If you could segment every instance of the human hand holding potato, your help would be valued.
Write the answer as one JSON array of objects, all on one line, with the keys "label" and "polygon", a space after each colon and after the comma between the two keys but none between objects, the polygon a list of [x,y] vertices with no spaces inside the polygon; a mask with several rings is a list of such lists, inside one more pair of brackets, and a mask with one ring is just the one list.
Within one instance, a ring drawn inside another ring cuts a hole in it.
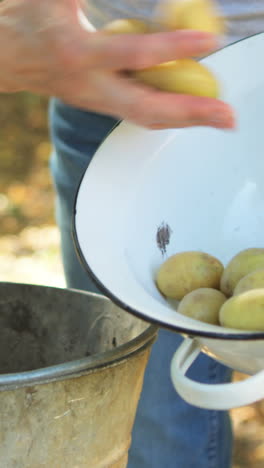
[{"label": "human hand holding potato", "polygon": [[[112,34],[145,33],[162,30],[166,31],[171,30],[179,30],[183,29],[198,30],[215,34],[219,34],[223,32],[223,25],[219,18],[216,6],[213,0],[163,0],[158,6],[156,16],[154,15],[153,21],[147,24],[143,20],[130,18],[119,19],[107,24],[104,29],[104,31]],[[163,91],[175,93],[214,98],[218,98],[220,94],[219,84],[213,74],[203,65],[194,60],[189,58],[172,61],[135,71],[131,70],[131,75],[147,85]]]},{"label": "human hand holding potato", "polygon": [[90,31],[85,28],[78,15],[78,2],[74,0],[46,0],[40,3],[33,0],[4,0],[0,5],[0,40],[5,46],[0,49],[1,74],[0,79],[0,92],[32,91],[38,94],[57,97],[72,106],[130,121],[147,128],[166,128],[196,125],[206,125],[218,128],[232,128],[234,123],[231,107],[220,101],[161,92],[133,80],[124,73],[125,70],[137,70],[175,59],[197,56],[210,51],[215,47],[215,41],[211,34],[191,31],[181,31],[150,34],[127,34],[120,39],[120,35],[111,35],[98,31]]},{"label": "human hand holding potato", "polygon": [[[146,23],[140,19],[127,18],[115,20],[104,27],[103,32],[110,34],[138,34],[139,32],[147,35],[155,32],[173,30],[197,30],[204,31],[215,34],[220,34],[224,32],[223,22],[218,13],[214,0],[166,0],[159,3],[156,14],[150,22]],[[199,53],[191,57],[187,56],[170,61],[162,62],[149,67],[144,67],[137,70],[133,69],[128,69],[129,76],[135,78],[140,83],[159,91],[173,93],[179,95],[179,100],[184,100],[193,96],[217,99],[221,93],[220,87],[218,81],[211,71],[202,64],[193,59],[194,56],[199,57]],[[182,126],[205,125],[195,120],[191,122],[185,122],[176,126],[180,127]],[[231,118],[231,110],[229,107],[230,115],[228,128],[233,128],[235,124],[233,116]],[[165,128],[161,119],[160,123],[158,123],[151,128]],[[220,128],[224,128],[221,123],[218,125],[216,116],[214,126]],[[204,104],[200,101],[201,106]]]}]

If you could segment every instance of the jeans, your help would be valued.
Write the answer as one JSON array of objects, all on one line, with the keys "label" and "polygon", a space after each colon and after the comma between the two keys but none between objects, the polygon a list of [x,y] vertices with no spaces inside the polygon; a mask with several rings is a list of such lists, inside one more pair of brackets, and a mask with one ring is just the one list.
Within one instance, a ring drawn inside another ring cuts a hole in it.
[{"label": "jeans", "polygon": [[[132,435],[132,442],[129,454],[128,468],[230,468],[232,456],[232,430],[228,412],[203,410],[188,404],[177,394],[172,385],[169,372],[171,357],[183,339],[176,333],[161,329],[158,338],[153,347],[145,375],[142,393],[139,403]],[[56,99],[52,99],[50,105],[50,129],[54,150],[51,157],[51,169],[56,195],[56,218],[61,234],[63,264],[68,287],[95,292],[99,292],[79,261],[74,248],[71,231],[74,202],[78,186],[83,173],[101,142],[116,123],[113,118],[76,109],[66,105]],[[187,374],[194,379],[211,384],[231,381],[231,371],[205,355],[200,355]]]}]

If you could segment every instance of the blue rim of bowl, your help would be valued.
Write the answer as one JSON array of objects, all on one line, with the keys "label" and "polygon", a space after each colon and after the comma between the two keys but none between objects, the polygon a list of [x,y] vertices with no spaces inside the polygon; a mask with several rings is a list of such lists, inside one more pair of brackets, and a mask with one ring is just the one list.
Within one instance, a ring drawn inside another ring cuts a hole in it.
[{"label": "blue rim of bowl", "polygon": [[[104,285],[93,271],[87,262],[83,254],[79,243],[76,225],[76,216],[77,210],[76,208],[79,191],[84,177],[88,168],[88,164],[79,183],[75,197],[72,221],[72,236],[76,252],[84,268],[99,290],[114,303],[129,313],[147,322],[154,324],[161,328],[170,330],[192,338],[198,337],[213,338],[223,340],[243,340],[247,341],[256,340],[264,340],[264,332],[252,332],[230,333],[202,331],[194,329],[187,329],[183,327],[172,324],[167,324],[157,319],[153,319],[145,314],[123,302]],[[223,50],[236,44],[247,40],[257,36],[264,35],[264,32],[260,32],[236,41],[207,55],[207,57],[214,55]],[[93,157],[95,157],[96,153],[105,142],[110,134],[119,126],[122,120],[116,121],[116,123],[106,135],[95,152]]]}]

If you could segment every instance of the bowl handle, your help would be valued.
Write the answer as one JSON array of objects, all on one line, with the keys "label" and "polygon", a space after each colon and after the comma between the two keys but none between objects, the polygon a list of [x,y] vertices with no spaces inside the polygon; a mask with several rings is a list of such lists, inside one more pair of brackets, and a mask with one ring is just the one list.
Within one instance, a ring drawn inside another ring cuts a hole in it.
[{"label": "bowl handle", "polygon": [[205,384],[194,381],[187,377],[185,374],[200,352],[200,349],[192,339],[186,338],[175,353],[171,362],[171,376],[174,387],[179,394],[184,400],[193,405],[202,408],[218,410],[228,410],[234,408],[251,404],[264,398],[264,370],[259,372],[245,380],[239,382],[219,384]]}]

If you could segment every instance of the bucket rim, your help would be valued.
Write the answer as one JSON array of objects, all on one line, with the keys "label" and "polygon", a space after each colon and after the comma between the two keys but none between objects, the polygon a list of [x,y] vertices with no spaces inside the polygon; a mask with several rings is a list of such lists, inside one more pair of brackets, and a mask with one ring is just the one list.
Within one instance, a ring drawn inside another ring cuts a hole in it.
[{"label": "bucket rim", "polygon": [[[71,360],[64,363],[43,367],[28,371],[0,374],[0,392],[5,391],[12,390],[24,387],[28,387],[65,379],[74,378],[94,372],[101,369],[118,365],[133,355],[140,352],[149,347],[154,343],[159,327],[145,321],[147,326],[145,330],[134,338],[127,342],[113,349],[100,353],[78,359]],[[11,282],[6,282],[0,281],[0,285],[16,285],[41,289],[58,290],[65,290],[69,292],[95,297],[105,302],[113,302],[108,298],[100,294],[94,293],[73,288],[64,288],[27,283]],[[139,319],[143,322],[145,320]]]}]

